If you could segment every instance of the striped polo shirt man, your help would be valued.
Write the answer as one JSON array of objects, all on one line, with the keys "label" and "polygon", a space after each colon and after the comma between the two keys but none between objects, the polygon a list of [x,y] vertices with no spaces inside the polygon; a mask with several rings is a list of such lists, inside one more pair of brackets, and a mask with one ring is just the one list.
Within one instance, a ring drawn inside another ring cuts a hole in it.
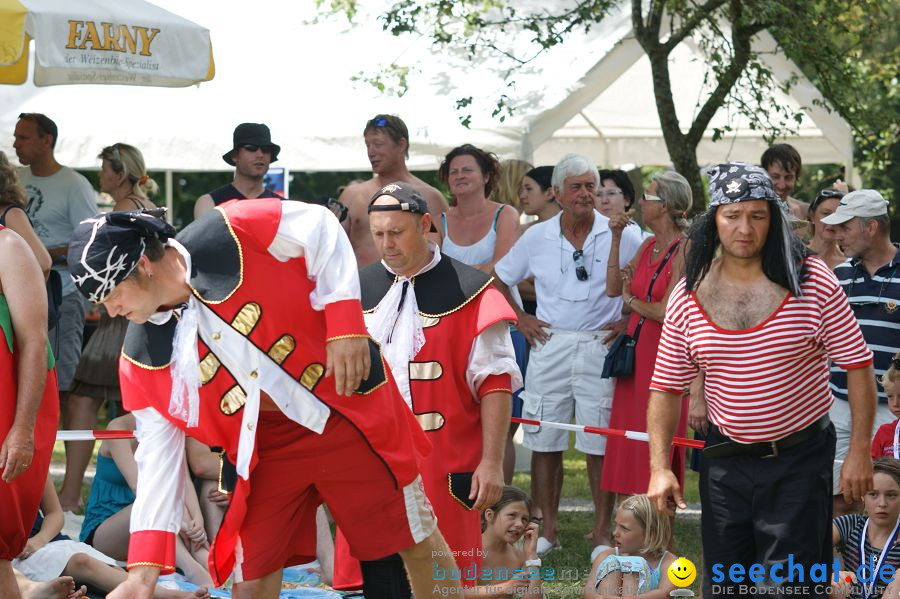
[{"label": "striped polo shirt man", "polygon": [[[834,213],[822,219],[823,223],[833,227],[835,237],[849,259],[833,270],[846,295],[867,344],[874,354],[874,374],[877,381],[878,401],[872,433],[880,426],[895,419],[887,407],[886,396],[880,382],[893,356],[900,348],[900,252],[890,239],[890,224],[887,201],[876,190],[864,189],[845,194]],[[838,364],[832,363],[830,369],[830,387],[836,399],[830,413],[836,432],[836,451],[833,472],[838,473],[847,451],[852,421],[847,400],[847,372]],[[844,505],[838,498],[836,506],[837,513],[848,513],[853,507]],[[837,496],[839,491],[836,480],[832,491]]]},{"label": "striped polo shirt man", "polygon": [[[834,270],[836,277],[847,295],[851,307],[858,321],[865,340],[874,355],[874,370],[879,381],[889,366],[891,359],[900,349],[900,248],[891,260],[870,275],[860,258],[852,258],[837,266]],[[847,400],[846,371],[832,363],[831,370],[831,387],[836,399]],[[883,389],[879,383],[878,390],[879,404],[886,404],[887,399]]]}]

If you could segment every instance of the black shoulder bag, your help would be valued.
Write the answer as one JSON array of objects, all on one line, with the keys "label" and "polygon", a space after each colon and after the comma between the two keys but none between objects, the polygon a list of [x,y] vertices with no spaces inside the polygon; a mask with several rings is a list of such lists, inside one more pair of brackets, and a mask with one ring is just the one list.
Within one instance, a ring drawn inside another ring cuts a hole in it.
[{"label": "black shoulder bag", "polygon": [[[605,358],[601,378],[618,378],[632,375],[634,371],[635,359],[635,348],[645,317],[641,316],[635,328],[633,337],[623,333],[614,340]],[[681,242],[680,238],[676,243],[672,244],[660,263],[649,284],[646,301],[650,302],[653,285],[672,255],[677,249]]]}]

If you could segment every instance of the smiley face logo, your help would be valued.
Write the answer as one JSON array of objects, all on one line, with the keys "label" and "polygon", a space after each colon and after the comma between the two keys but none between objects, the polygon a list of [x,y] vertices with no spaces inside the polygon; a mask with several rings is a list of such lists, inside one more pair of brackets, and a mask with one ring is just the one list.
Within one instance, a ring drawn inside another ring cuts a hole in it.
[{"label": "smiley face logo", "polygon": [[697,572],[693,563],[684,557],[680,557],[672,563],[668,569],[668,576],[670,581],[677,587],[687,587],[693,583],[696,577]]}]

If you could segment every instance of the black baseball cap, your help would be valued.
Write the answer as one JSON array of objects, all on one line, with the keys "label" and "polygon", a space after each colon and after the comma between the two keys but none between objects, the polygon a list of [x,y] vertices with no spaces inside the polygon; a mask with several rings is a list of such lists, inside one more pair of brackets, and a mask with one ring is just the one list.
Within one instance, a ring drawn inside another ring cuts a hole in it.
[{"label": "black baseball cap", "polygon": [[[419,192],[406,183],[398,182],[394,182],[386,185],[373,195],[368,206],[368,213],[384,211],[404,211],[416,214],[420,214],[424,215],[429,213],[427,203]],[[388,196],[398,200],[398,204],[374,205],[375,200],[383,196]],[[437,231],[433,222],[431,228],[431,232]]]}]

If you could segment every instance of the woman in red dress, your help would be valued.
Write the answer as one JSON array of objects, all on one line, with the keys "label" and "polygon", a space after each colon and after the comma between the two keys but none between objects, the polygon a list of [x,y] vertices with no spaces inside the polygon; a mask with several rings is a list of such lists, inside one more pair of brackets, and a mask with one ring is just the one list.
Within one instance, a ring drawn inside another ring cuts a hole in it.
[{"label": "woman in red dress", "polygon": [[[683,235],[686,215],[691,206],[692,196],[688,182],[679,174],[669,171],[655,174],[639,202],[644,225],[651,229],[653,236],[646,239],[629,264],[623,270],[611,269],[607,274],[607,294],[612,297],[623,296],[626,311],[631,310],[627,333],[633,337],[640,324],[635,351],[635,363],[633,375],[616,379],[610,428],[645,431],[650,379],[653,372],[667,301],[672,288],[682,276],[686,240]],[[608,441],[601,482],[601,489],[621,494],[645,493],[649,482],[649,456],[647,442],[610,437]],[[617,264],[621,232],[630,221],[630,212],[611,216],[609,224],[613,236],[608,264]],[[683,483],[684,467],[684,449],[678,449],[673,453],[673,469]],[[683,436],[687,420],[687,398],[684,398],[678,434]]]}]

